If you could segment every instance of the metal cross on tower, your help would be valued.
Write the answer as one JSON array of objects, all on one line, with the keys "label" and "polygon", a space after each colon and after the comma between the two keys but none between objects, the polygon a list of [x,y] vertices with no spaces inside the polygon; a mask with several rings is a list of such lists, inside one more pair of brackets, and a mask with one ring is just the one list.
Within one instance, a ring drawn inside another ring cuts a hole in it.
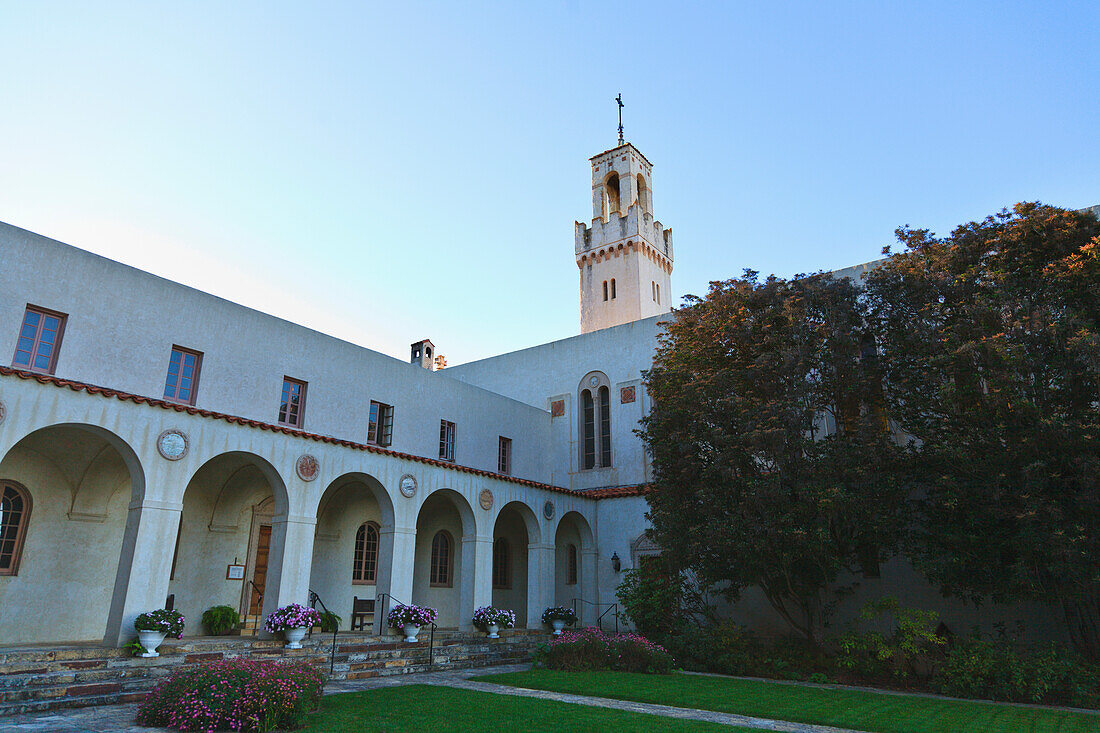
[{"label": "metal cross on tower", "polygon": [[618,105],[619,120],[618,131],[618,144],[623,146],[624,142],[622,116],[622,110],[624,106],[620,93],[616,98],[616,101]]}]

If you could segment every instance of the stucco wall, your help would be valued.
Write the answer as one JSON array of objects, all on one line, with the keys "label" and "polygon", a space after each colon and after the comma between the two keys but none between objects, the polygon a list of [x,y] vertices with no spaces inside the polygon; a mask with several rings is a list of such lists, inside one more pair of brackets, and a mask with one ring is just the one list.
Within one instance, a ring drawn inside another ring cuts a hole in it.
[{"label": "stucco wall", "polygon": [[156,398],[162,397],[171,348],[176,345],[204,353],[195,406],[272,423],[277,421],[283,376],[307,381],[303,430],[359,442],[366,441],[370,400],[394,405],[392,449],[437,458],[440,419],[456,422],[455,462],[496,472],[499,435],[513,438],[512,475],[547,482],[550,474],[544,447],[548,441],[549,421],[545,406],[529,406],[366,349],[0,222],[0,359],[9,364],[27,304],[68,314],[56,369],[58,376]]}]

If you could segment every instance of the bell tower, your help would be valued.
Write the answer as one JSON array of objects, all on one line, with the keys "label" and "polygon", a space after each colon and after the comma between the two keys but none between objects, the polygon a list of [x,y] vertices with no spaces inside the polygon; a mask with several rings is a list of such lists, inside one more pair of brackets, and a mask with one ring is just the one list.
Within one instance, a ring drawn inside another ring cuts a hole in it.
[{"label": "bell tower", "polygon": [[585,333],[672,311],[670,281],[673,265],[672,231],[653,218],[652,207],[651,163],[633,145],[620,138],[620,145],[591,158],[593,215],[591,226],[577,221],[575,225],[575,253],[580,275],[581,331]]}]

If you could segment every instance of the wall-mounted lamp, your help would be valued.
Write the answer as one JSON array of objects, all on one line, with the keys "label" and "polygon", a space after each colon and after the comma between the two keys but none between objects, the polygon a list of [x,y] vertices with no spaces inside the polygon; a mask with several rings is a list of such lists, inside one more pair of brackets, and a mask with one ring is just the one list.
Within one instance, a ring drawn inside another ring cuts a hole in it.
[{"label": "wall-mounted lamp", "polygon": [[617,573],[621,570],[621,561],[616,552],[612,554],[611,563],[613,571]]}]

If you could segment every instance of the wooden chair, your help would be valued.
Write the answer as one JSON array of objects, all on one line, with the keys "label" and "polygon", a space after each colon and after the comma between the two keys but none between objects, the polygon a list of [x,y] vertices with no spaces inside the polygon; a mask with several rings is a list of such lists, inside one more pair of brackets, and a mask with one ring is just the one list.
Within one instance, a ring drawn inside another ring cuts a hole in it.
[{"label": "wooden chair", "polygon": [[375,599],[359,599],[356,595],[353,599],[353,608],[351,614],[351,630],[357,630],[365,628],[369,629],[373,624],[375,605]]}]

